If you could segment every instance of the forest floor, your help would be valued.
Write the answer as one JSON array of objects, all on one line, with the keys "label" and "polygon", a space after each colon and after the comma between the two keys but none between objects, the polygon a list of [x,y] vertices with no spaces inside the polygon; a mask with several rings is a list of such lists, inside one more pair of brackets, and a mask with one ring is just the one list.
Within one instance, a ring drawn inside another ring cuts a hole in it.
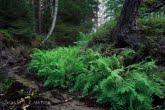
[{"label": "forest floor", "polygon": [[[28,64],[31,60],[31,53],[33,48],[31,46],[27,46],[27,44],[16,43],[9,43],[7,44],[3,42],[2,43],[0,38],[0,78],[9,79],[11,79],[13,83],[12,84],[7,90],[3,91],[0,90],[0,110],[3,108],[3,110],[47,110],[45,109],[52,110],[103,110],[107,107],[96,104],[96,102],[90,97],[87,99],[82,99],[81,101],[79,97],[78,99],[78,94],[71,94],[67,88],[67,90],[63,90],[58,88],[45,88],[43,85],[42,79],[37,76],[37,73],[28,70],[27,67]],[[165,106],[165,104],[161,105],[163,101],[159,100],[155,100],[156,104],[156,105],[160,105]],[[159,69],[161,70],[165,70],[165,66],[160,64]],[[163,63],[164,65],[164,61],[162,59]]]},{"label": "forest floor", "polygon": [[16,110],[21,108],[25,110],[45,110],[46,108],[49,110],[103,110],[103,107],[99,107],[96,103],[91,100],[83,100],[82,102],[77,99],[72,95],[68,93],[70,92],[66,90],[52,89],[45,89],[42,82],[36,75],[36,73],[29,72],[27,68],[26,67],[29,61],[30,61],[30,56],[27,54],[21,52],[23,51],[19,48],[10,48],[6,49],[3,49],[0,53],[0,63],[2,66],[0,69],[1,73],[1,77],[8,78],[12,79],[13,81],[12,85],[10,87],[7,91],[1,92],[0,93],[0,109],[2,108],[5,110],[9,110],[9,109],[13,110],[16,109]]}]

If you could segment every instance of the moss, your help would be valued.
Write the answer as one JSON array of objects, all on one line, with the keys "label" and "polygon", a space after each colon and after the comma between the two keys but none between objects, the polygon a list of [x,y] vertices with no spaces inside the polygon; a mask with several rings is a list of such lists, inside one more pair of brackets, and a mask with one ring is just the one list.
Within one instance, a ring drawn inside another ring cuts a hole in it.
[{"label": "moss", "polygon": [[160,17],[162,18],[146,18],[140,19],[138,20],[139,28],[140,32],[143,34],[150,34],[148,35],[155,34],[153,35],[158,34],[163,34],[165,31],[165,26],[164,28],[165,24],[165,17]]},{"label": "moss", "polygon": [[156,0],[144,0],[144,2],[145,6],[150,7],[156,3],[158,1]]}]

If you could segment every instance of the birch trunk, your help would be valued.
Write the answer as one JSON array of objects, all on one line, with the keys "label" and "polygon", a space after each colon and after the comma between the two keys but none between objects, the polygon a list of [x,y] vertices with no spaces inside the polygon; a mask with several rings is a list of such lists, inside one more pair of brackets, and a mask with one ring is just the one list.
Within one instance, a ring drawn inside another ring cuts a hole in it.
[{"label": "birch trunk", "polygon": [[54,11],[53,17],[52,24],[51,28],[48,34],[45,39],[44,39],[42,43],[46,43],[44,42],[47,41],[52,34],[54,30],[56,22],[58,9],[58,0],[55,0]]}]

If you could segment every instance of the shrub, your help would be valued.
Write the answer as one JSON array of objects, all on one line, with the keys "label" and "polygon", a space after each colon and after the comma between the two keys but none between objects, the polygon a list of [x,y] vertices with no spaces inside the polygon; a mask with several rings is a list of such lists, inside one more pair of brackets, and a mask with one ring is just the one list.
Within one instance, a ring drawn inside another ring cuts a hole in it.
[{"label": "shrub", "polygon": [[[113,55],[109,57],[102,56],[102,55],[90,49],[84,50],[79,47],[70,47],[68,48],[58,48],[53,50],[45,51],[37,50],[33,53],[32,60],[29,66],[29,68],[37,71],[38,75],[45,79],[45,86],[58,87],[66,88],[68,87],[72,87],[71,91],[73,92],[80,91],[82,97],[94,96],[97,102],[98,103],[106,105],[110,105],[111,109],[116,110],[123,110],[127,109],[132,110],[152,110],[152,100],[153,102],[152,96],[155,95],[163,98],[163,94],[162,90],[165,86],[164,87],[164,82],[161,77],[164,73],[158,73],[156,70],[155,62],[151,60],[152,61],[145,61],[135,64],[129,65],[125,67],[122,60],[123,60],[120,55]],[[123,52],[123,55],[130,57],[131,53],[134,54],[134,51],[128,50],[125,52]]]}]

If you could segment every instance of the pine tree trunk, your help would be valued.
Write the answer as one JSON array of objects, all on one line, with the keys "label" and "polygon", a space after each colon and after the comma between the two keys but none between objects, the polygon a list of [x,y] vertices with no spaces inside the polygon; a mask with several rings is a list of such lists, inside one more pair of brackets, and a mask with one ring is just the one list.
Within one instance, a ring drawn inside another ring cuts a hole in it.
[{"label": "pine tree trunk", "polygon": [[141,2],[141,0],[125,0],[123,8],[121,12],[121,14],[119,18],[119,20],[113,33],[113,36],[112,36],[115,41],[116,41],[116,45],[118,46],[122,46],[122,47],[126,46],[130,46],[134,48],[135,47],[137,46],[139,42],[138,39],[137,28],[137,24],[136,20],[138,15],[138,10],[140,6]]},{"label": "pine tree trunk", "polygon": [[48,34],[42,43],[46,43],[44,42],[47,41],[52,34],[54,30],[56,22],[58,9],[58,0],[55,0],[54,11],[53,17],[52,24],[51,28]]},{"label": "pine tree trunk", "polygon": [[32,12],[33,16],[32,14],[33,22],[33,30],[35,33],[36,29],[35,16],[35,9],[34,0],[32,0]]},{"label": "pine tree trunk", "polygon": [[41,0],[39,0],[38,3],[38,10],[39,8],[38,13],[38,20],[39,26],[38,24],[39,28],[39,33],[43,32],[42,31],[42,17],[41,19],[42,15],[41,4]]}]

